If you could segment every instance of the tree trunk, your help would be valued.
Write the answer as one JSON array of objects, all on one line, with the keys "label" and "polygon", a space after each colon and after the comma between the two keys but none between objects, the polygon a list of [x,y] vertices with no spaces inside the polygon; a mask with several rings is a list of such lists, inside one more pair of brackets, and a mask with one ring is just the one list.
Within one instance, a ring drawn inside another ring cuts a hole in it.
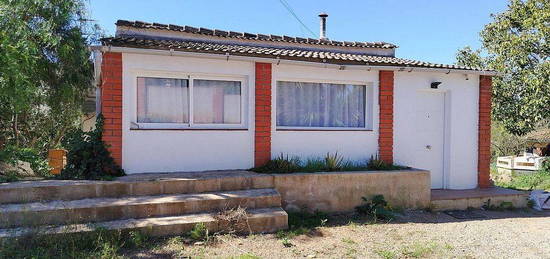
[{"label": "tree trunk", "polygon": [[14,113],[13,118],[12,125],[13,135],[16,148],[17,147],[19,146],[19,138],[18,121],[18,114],[16,113]]}]

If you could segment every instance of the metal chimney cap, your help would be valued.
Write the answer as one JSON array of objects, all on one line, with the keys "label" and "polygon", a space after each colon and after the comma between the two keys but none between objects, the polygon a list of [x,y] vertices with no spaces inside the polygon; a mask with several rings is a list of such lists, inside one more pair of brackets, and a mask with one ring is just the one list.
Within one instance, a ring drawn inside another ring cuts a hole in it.
[{"label": "metal chimney cap", "polygon": [[321,13],[317,16],[324,18],[328,17],[328,14],[323,12]]}]

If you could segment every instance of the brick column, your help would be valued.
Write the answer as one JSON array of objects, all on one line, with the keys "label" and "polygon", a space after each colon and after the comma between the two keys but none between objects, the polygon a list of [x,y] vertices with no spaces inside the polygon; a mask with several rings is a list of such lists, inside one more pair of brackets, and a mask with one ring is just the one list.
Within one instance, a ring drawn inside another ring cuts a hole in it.
[{"label": "brick column", "polygon": [[104,124],[103,141],[109,146],[108,149],[117,164],[121,166],[122,164],[122,53],[107,52],[103,54],[101,68],[101,112],[105,119]]},{"label": "brick column", "polygon": [[393,163],[393,105],[394,83],[394,71],[379,71],[379,137],[378,141],[379,149],[379,159],[387,163]]},{"label": "brick column", "polygon": [[479,79],[479,106],[478,139],[478,188],[487,188],[492,186],[490,178],[490,160],[491,152],[490,154],[491,128],[491,106],[492,84],[492,77],[481,75]]},{"label": "brick column", "polygon": [[271,100],[272,96],[271,93],[272,85],[271,81],[272,75],[272,68],[271,63],[255,63],[255,137],[254,141],[255,145],[254,156],[254,167],[262,166],[271,159],[271,113],[272,109]]}]

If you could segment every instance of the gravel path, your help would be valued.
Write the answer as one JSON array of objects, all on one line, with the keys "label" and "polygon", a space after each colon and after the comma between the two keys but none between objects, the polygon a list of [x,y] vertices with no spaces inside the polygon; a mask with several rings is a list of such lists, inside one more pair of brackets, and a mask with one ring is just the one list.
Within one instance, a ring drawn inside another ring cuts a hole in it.
[{"label": "gravel path", "polygon": [[319,228],[312,233],[295,237],[286,241],[279,239],[274,235],[254,235],[246,237],[220,236],[215,244],[203,245],[189,245],[181,243],[181,238],[167,239],[153,249],[127,254],[135,258],[175,258],[186,256],[204,258],[319,258],[550,258],[550,212],[521,211],[475,211],[487,217],[482,219],[459,220],[442,213],[430,213],[421,211],[407,212],[395,222],[373,224],[359,220],[350,222],[348,216],[332,217],[327,226]]}]

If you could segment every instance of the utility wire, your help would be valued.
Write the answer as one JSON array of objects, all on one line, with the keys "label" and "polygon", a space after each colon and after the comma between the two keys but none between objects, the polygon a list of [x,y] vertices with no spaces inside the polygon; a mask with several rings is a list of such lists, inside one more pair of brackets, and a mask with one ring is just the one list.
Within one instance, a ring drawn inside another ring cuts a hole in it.
[{"label": "utility wire", "polygon": [[286,0],[279,0],[279,1],[287,10],[302,26],[304,28],[314,37],[316,38],[319,36],[313,32],[310,28],[306,26],[293,10]]}]

